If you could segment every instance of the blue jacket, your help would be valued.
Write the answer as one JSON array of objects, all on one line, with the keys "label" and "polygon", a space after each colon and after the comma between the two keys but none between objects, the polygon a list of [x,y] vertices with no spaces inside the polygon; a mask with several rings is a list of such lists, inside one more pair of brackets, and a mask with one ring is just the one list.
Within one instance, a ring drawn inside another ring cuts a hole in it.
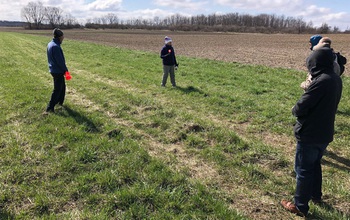
[{"label": "blue jacket", "polygon": [[60,74],[64,73],[69,70],[68,69],[66,66],[65,59],[62,48],[61,47],[61,42],[57,39],[54,38],[50,43],[49,41],[47,48],[47,52],[48,64],[50,73],[55,74]]},{"label": "blue jacket", "polygon": [[171,66],[176,65],[178,65],[176,59],[174,48],[171,46],[166,44],[162,49],[160,55],[160,56],[163,60],[163,65]]}]

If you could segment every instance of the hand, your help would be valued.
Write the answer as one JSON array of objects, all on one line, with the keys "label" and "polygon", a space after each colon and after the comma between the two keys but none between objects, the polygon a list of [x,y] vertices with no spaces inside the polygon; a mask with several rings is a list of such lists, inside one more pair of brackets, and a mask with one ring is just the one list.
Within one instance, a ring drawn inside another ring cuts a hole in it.
[{"label": "hand", "polygon": [[66,71],[64,77],[65,75],[66,80],[69,80],[73,77],[71,76],[69,71]]}]

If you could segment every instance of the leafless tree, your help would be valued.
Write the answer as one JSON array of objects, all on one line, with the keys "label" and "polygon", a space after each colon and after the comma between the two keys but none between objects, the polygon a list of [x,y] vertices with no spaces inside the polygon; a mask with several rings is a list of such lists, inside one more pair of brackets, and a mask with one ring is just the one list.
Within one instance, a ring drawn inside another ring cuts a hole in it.
[{"label": "leafless tree", "polygon": [[324,23],[321,25],[322,26],[318,28],[318,31],[322,34],[326,34],[330,32],[331,28],[332,27],[327,24],[328,23]]},{"label": "leafless tree", "polygon": [[35,2],[29,2],[27,6],[23,7],[21,11],[21,16],[26,20],[28,24],[30,29],[35,28],[39,29],[40,28],[46,28],[51,27],[49,28],[60,27],[71,28],[80,26],[76,21],[76,20],[72,15],[68,13],[68,14],[64,13],[62,9],[55,7],[45,7],[42,2],[39,1]]},{"label": "leafless tree", "polygon": [[106,15],[106,17],[107,23],[111,25],[118,24],[119,20],[117,15],[113,13],[110,13]]},{"label": "leafless tree", "polygon": [[36,28],[39,29],[44,20],[45,16],[45,7],[44,7],[42,2],[38,1],[40,2],[29,2],[27,6],[24,7],[21,11],[21,15],[28,23],[30,27],[31,29],[33,24],[35,29]]},{"label": "leafless tree", "polygon": [[68,12],[65,16],[65,25],[69,28],[71,28],[77,24],[77,22],[75,18],[76,17],[74,17],[69,13]]},{"label": "leafless tree", "polygon": [[52,28],[57,27],[64,23],[63,11],[59,8],[55,7],[45,7],[45,16],[48,22],[51,26]]}]

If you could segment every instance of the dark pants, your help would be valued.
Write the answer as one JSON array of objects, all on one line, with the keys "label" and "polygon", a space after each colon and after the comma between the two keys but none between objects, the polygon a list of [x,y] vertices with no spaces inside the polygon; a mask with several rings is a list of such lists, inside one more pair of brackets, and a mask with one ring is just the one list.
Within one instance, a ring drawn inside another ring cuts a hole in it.
[{"label": "dark pants", "polygon": [[66,87],[64,75],[64,73],[60,74],[51,74],[53,78],[54,86],[53,92],[52,93],[51,98],[47,107],[46,111],[54,111],[54,108],[56,104],[58,104],[62,105],[64,101],[65,97]]},{"label": "dark pants", "polygon": [[320,200],[322,195],[322,178],[321,159],[328,144],[305,144],[298,141],[296,150],[295,161],[296,183],[296,191],[294,196],[294,200],[295,204],[299,210],[305,214],[307,214],[309,210],[308,202],[312,199]]},{"label": "dark pants", "polygon": [[172,86],[176,86],[175,77],[175,65],[170,66],[164,65],[163,66],[163,73],[162,86],[165,86],[167,82],[168,76],[170,73],[170,80],[172,84]]}]

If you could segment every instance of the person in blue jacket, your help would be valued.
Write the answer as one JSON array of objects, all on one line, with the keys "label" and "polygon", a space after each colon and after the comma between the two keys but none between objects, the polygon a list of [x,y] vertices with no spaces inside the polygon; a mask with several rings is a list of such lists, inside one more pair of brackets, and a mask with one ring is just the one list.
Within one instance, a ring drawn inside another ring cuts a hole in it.
[{"label": "person in blue jacket", "polygon": [[47,50],[47,55],[49,70],[53,78],[54,88],[52,93],[51,98],[44,113],[45,114],[53,112],[56,104],[63,105],[65,97],[66,88],[65,79],[65,74],[68,70],[67,65],[66,67],[65,59],[61,45],[64,39],[64,34],[60,29],[56,28],[53,31],[53,37],[52,41],[48,43]]},{"label": "person in blue jacket", "polygon": [[172,40],[170,37],[166,36],[164,40],[165,42],[165,44],[162,49],[160,55],[161,58],[163,63],[163,77],[161,86],[165,86],[167,82],[168,75],[170,74],[170,80],[172,84],[173,87],[176,87],[175,76],[175,69],[179,68],[178,67],[178,63],[177,63],[174,49],[172,45]]}]

